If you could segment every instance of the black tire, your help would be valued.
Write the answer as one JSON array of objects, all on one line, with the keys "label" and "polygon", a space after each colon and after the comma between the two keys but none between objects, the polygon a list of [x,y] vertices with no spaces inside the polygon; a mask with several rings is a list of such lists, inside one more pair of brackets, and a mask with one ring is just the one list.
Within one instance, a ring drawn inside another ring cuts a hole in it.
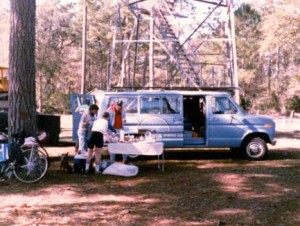
[{"label": "black tire", "polygon": [[261,160],[266,158],[268,153],[268,148],[266,142],[262,139],[257,137],[250,140],[250,141],[245,143],[243,146],[243,151],[247,159],[252,160]]},{"label": "black tire", "polygon": [[21,163],[16,163],[14,167],[14,174],[16,178],[20,181],[24,183],[33,183],[38,181],[43,178],[47,171],[48,167],[48,161],[46,155],[42,152],[38,150],[34,150],[28,149],[23,151],[24,161]]},{"label": "black tire", "polygon": [[41,153],[46,156],[48,163],[47,170],[49,168],[51,163],[50,158],[50,157],[47,151],[44,147],[40,146],[38,148],[39,153],[41,154]]}]

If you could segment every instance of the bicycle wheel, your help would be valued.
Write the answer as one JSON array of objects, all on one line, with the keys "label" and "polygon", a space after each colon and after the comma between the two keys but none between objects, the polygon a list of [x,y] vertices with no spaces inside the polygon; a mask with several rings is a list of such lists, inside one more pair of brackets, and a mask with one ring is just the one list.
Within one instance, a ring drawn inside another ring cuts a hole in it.
[{"label": "bicycle wheel", "polygon": [[46,156],[48,163],[48,169],[50,166],[50,162],[51,164],[50,157],[47,151],[43,146],[39,146],[38,148],[40,155],[41,153],[45,156]]},{"label": "bicycle wheel", "polygon": [[17,179],[24,183],[33,183],[38,181],[43,178],[43,177],[46,173],[48,168],[48,163],[47,158],[44,153],[40,151],[37,149],[28,149],[23,151],[24,161],[20,163],[15,162],[14,169],[14,174]]},{"label": "bicycle wheel", "polygon": [[[35,147],[37,148],[40,155],[43,154],[45,156],[46,156],[48,163],[48,169],[50,166],[51,161],[50,163],[50,157],[47,151],[43,146],[39,145]],[[22,150],[26,150],[28,149],[24,149]]]}]

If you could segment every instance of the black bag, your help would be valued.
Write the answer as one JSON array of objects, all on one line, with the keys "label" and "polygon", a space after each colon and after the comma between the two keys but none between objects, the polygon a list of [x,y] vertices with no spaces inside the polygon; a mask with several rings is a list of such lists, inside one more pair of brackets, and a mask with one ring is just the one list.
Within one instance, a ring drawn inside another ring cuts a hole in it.
[{"label": "black bag", "polygon": [[22,151],[20,147],[13,143],[9,145],[9,162],[12,162],[16,160],[16,164],[21,165],[24,163],[24,156]]}]

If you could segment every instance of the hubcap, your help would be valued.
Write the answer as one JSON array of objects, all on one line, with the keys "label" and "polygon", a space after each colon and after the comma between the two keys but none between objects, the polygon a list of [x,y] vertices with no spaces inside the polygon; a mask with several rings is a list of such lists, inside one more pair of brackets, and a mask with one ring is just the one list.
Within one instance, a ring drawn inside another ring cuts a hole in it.
[{"label": "hubcap", "polygon": [[256,156],[256,157],[262,154],[264,149],[260,144],[256,143],[252,143],[248,146],[247,151],[247,153],[251,156]]}]

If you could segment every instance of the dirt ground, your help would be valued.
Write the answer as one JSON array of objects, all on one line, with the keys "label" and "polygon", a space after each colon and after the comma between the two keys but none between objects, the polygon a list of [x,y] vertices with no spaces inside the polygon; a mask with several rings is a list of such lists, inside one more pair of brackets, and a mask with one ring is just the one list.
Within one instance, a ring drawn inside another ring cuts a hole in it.
[{"label": "dirt ground", "polygon": [[[45,177],[38,183],[29,185],[21,183],[13,179],[6,183],[0,185],[1,210],[0,215],[0,225],[284,225],[300,225],[300,182],[299,178],[300,168],[300,121],[296,119],[293,123],[279,117],[277,121],[277,146],[271,147],[268,159],[263,161],[252,161],[232,159],[228,150],[213,150],[165,151],[165,172],[158,170],[156,158],[139,157],[132,160],[133,164],[139,167],[139,174],[134,177],[123,177],[103,175],[90,175],[70,174],[60,171],[58,161],[51,162],[51,166]],[[46,147],[52,156],[58,156],[62,153],[68,152],[72,154],[75,146]],[[67,140],[70,135],[70,128],[62,124],[62,140]]]}]

